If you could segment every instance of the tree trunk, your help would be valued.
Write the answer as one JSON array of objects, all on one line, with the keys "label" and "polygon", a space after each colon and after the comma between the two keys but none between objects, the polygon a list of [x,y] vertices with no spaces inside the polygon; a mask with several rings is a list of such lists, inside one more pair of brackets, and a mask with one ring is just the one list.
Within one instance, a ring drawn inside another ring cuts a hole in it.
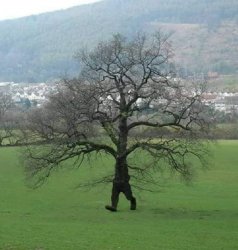
[{"label": "tree trunk", "polygon": [[111,205],[116,211],[119,199],[119,196],[121,192],[125,195],[126,199],[130,201],[130,208],[131,210],[135,210],[136,208],[136,200],[133,196],[133,195],[130,183],[129,184],[130,178],[128,171],[128,167],[126,162],[126,158],[122,160],[120,159],[118,159],[115,167],[115,177],[113,181],[113,184],[111,198]]},{"label": "tree trunk", "polygon": [[127,144],[128,131],[127,126],[127,118],[123,117],[122,116],[119,122],[119,137],[117,149],[117,157],[115,167],[115,176],[113,180],[113,184],[111,196],[111,206],[106,206],[106,210],[107,209],[111,211],[116,211],[119,199],[119,196],[121,192],[126,196],[127,200],[129,200],[131,205],[129,209],[134,210],[136,209],[136,200],[133,196],[130,183],[129,184],[130,179],[127,162],[127,154],[126,156]]}]

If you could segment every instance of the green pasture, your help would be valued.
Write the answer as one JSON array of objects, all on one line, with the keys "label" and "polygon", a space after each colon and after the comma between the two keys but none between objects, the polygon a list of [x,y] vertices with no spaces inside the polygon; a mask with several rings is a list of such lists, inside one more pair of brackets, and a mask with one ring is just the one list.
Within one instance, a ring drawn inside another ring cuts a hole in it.
[{"label": "green pasture", "polygon": [[159,193],[136,192],[138,211],[129,211],[129,203],[121,196],[118,213],[111,213],[104,209],[104,205],[109,203],[110,197],[110,186],[99,186],[90,190],[75,188],[84,179],[94,177],[103,170],[103,166],[111,165],[110,160],[101,159],[96,162],[87,163],[79,169],[74,169],[69,166],[70,170],[57,171],[43,187],[33,190],[26,186],[23,170],[18,159],[18,148],[0,148],[0,249],[7,250],[64,250],[99,249],[106,250],[113,249],[174,250],[184,249],[189,250],[234,250],[238,249],[238,141],[220,141],[213,149],[213,157],[209,170],[198,172],[192,185],[186,185],[175,178],[162,187]]}]

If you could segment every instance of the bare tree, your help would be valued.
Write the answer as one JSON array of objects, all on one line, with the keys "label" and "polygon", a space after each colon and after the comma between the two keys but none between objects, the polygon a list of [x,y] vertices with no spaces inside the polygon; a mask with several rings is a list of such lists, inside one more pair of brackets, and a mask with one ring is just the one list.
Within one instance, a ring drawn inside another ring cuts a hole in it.
[{"label": "bare tree", "polygon": [[6,93],[1,92],[0,95],[0,146],[12,145],[16,143],[15,134],[16,128],[15,123],[17,122],[14,113],[12,112],[13,104],[11,95]]},{"label": "bare tree", "polygon": [[[27,172],[32,176],[37,176],[38,183],[44,181],[56,167],[68,159],[76,159],[75,163],[80,164],[85,156],[97,152],[108,154],[113,158],[115,162],[113,175],[105,177],[95,183],[112,181],[111,205],[105,207],[111,211],[116,211],[121,191],[131,203],[131,210],[136,210],[136,201],[131,188],[148,189],[152,186],[145,186],[146,183],[155,184],[159,181],[155,176],[155,172],[165,166],[187,178],[191,175],[191,162],[197,158],[203,165],[206,152],[202,138],[208,130],[208,121],[203,114],[204,108],[201,98],[203,89],[176,79],[172,70],[170,59],[173,53],[167,36],[159,32],[150,37],[139,35],[130,41],[120,35],[115,35],[111,41],[99,43],[94,50],[89,52],[85,50],[77,54],[82,66],[79,77],[71,80],[63,80],[61,87],[58,92],[50,97],[49,102],[40,109],[36,109],[28,118],[25,139],[28,143],[25,154]],[[149,130],[153,136],[143,137],[143,133]],[[136,158],[142,155],[146,160],[142,162]],[[35,145],[29,146],[29,142]]]}]

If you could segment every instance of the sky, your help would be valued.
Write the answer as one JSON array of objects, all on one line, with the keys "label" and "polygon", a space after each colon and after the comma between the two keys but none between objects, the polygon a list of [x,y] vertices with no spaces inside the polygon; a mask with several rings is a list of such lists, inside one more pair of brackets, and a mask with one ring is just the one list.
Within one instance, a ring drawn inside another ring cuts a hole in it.
[{"label": "sky", "polygon": [[0,20],[10,19],[37,14],[51,11],[63,9],[83,4],[92,3],[97,1],[99,0],[0,0]]}]

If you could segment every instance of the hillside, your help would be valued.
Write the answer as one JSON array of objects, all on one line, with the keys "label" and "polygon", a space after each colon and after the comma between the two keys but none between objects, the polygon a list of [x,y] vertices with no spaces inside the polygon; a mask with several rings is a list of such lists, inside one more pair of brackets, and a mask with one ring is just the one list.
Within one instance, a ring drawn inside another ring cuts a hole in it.
[{"label": "hillside", "polygon": [[129,36],[142,31],[151,32],[160,28],[173,33],[171,37],[175,51],[175,59],[184,75],[199,72],[217,71],[223,74],[236,74],[238,67],[238,2],[234,0],[203,0],[199,1],[193,0],[182,1],[182,0],[106,0],[92,4],[75,7],[65,10],[0,22],[0,81],[44,81],[67,75],[76,75],[79,67],[73,58],[74,53],[83,46],[91,47],[101,40],[107,39],[114,33],[119,32]]}]

